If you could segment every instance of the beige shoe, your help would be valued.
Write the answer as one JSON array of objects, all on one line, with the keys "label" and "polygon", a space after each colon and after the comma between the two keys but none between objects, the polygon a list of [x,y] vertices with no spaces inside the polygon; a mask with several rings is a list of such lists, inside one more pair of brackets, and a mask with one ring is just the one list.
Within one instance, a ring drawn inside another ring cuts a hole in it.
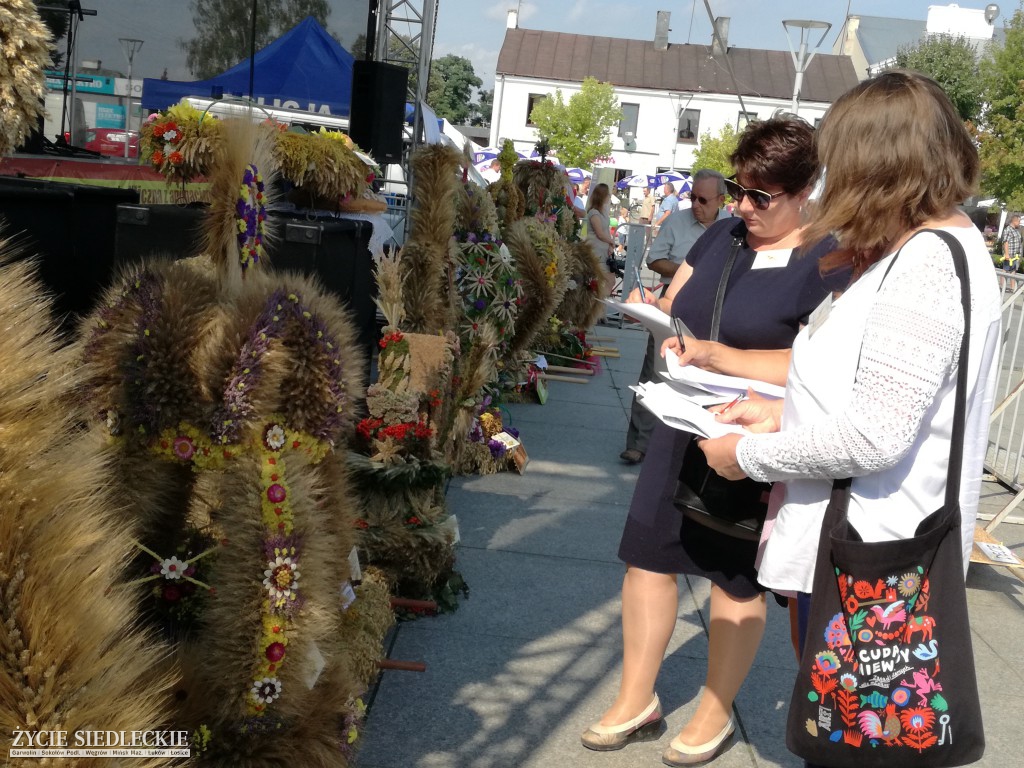
[{"label": "beige shoe", "polygon": [[734,732],[735,726],[734,720],[731,716],[722,731],[709,741],[697,746],[691,746],[683,743],[675,737],[662,755],[663,763],[670,766],[686,766],[711,760],[716,756]]},{"label": "beige shoe", "polygon": [[658,696],[656,694],[650,704],[636,717],[624,723],[612,726],[606,726],[596,723],[583,732],[581,739],[583,746],[589,749],[599,751],[609,751],[621,749],[629,743],[635,741],[644,741],[658,738],[665,727]]}]

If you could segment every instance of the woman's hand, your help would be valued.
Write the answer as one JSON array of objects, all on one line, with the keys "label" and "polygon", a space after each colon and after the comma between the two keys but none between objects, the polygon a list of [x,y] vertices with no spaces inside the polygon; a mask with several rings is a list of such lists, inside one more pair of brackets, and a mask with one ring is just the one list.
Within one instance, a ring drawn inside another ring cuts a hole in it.
[{"label": "woman's hand", "polygon": [[708,466],[722,477],[728,480],[738,480],[746,478],[746,474],[739,465],[736,456],[738,443],[742,436],[735,434],[729,434],[718,438],[699,440],[698,445],[705,454]]},{"label": "woman's hand", "polygon": [[781,419],[783,407],[783,400],[765,398],[748,388],[747,399],[729,407],[719,406],[708,409],[716,413],[716,420],[723,423],[731,423],[743,426],[752,433],[759,433],[778,432],[781,427]]},{"label": "woman's hand", "polygon": [[677,336],[671,336],[662,343],[661,353],[664,358],[666,350],[671,350],[678,356],[680,366],[693,365],[703,368],[707,368],[711,361],[711,357],[714,346],[714,342],[700,340],[684,335],[682,345]]},{"label": "woman's hand", "polygon": [[624,303],[645,303],[649,305],[658,305],[658,298],[651,289],[646,289],[641,297],[640,287],[634,287],[626,299]]}]

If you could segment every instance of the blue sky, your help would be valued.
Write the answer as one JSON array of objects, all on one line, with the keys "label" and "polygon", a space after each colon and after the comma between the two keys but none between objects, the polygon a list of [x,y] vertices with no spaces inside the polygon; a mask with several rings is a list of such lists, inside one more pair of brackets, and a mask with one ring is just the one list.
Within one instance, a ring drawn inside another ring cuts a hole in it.
[{"label": "blue sky", "polygon": [[[525,28],[636,39],[653,40],[657,10],[671,11],[669,42],[710,44],[711,28],[703,0],[542,0],[439,0],[434,56],[452,53],[468,58],[487,87],[492,87],[498,53],[505,34],[508,7],[520,7],[520,27]],[[789,50],[781,20],[786,19],[811,19],[831,22],[833,26],[822,44],[822,52],[829,52],[847,14],[879,16],[925,20],[929,5],[948,5],[939,0],[819,0],[709,0],[714,16],[730,16],[729,44],[739,47]],[[1000,0],[1000,25],[1017,7],[1017,0]],[[974,0],[959,0],[960,7],[982,9],[987,3]]]}]

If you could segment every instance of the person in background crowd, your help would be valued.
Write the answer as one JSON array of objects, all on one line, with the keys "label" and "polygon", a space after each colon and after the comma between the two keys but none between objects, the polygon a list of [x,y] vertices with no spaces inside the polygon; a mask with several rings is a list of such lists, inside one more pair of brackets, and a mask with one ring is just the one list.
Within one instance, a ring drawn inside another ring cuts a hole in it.
[{"label": "person in background crowd", "polygon": [[[659,295],[664,295],[676,272],[683,263],[691,247],[710,225],[720,218],[728,218],[728,214],[720,209],[726,192],[723,175],[710,169],[700,169],[693,177],[693,206],[669,217],[652,244],[647,257],[648,267],[662,277]],[[634,394],[626,438],[626,447],[619,458],[627,464],[635,464],[643,461],[649,439],[657,419],[650,411],[639,403]],[[639,382],[656,381],[656,367],[660,351],[655,349],[654,335],[648,334],[647,350],[639,376]]]},{"label": "person in background crowd", "polygon": [[501,179],[501,165],[499,160],[496,158],[491,161],[490,165],[482,170],[481,174],[487,183],[493,183]]},{"label": "person in background crowd", "polygon": [[1008,272],[1017,272],[1020,265],[1022,253],[1022,236],[1019,229],[1021,218],[1019,214],[1013,214],[1010,218],[1003,235],[1003,249],[1002,268]]},{"label": "person in background crowd", "polygon": [[657,234],[657,230],[671,214],[677,210],[678,204],[678,197],[675,192],[674,184],[667,182],[663,187],[663,198],[658,208],[658,217],[654,224],[654,230],[653,234]]},{"label": "person in background crowd", "polygon": [[601,183],[596,186],[593,193],[589,198],[586,221],[587,225],[586,240],[605,272],[605,278],[609,288],[614,284],[614,278],[609,269],[607,262],[614,254],[614,241],[611,231],[609,211],[610,201],[610,191],[607,184]]},{"label": "person in background crowd", "polygon": [[677,207],[678,210],[684,210],[689,209],[692,205],[691,195],[690,192],[684,192],[679,195],[679,201]]},{"label": "person in background crowd", "polygon": [[[602,717],[582,734],[583,745],[596,750],[616,749],[658,733],[664,716],[654,685],[679,612],[677,573],[702,575],[712,581],[706,683],[693,716],[662,755],[668,765],[684,765],[712,759],[733,733],[732,705],[754,659],[765,627],[766,599],[755,570],[757,543],[724,535],[682,515],[673,502],[679,475],[692,440],[689,434],[658,424],[654,428],[632,500],[618,553],[626,566],[622,595],[623,664],[618,696]],[[730,253],[736,252],[722,306],[720,339],[735,347],[772,350],[788,347],[802,325],[833,287],[819,274],[818,259],[835,248],[827,240],[812,248],[803,246],[803,209],[817,172],[813,128],[797,117],[780,117],[747,125],[730,160],[737,171],[738,219],[713,222],[693,246],[661,299],[647,293],[647,301],[680,318],[698,336],[709,337],[718,288]],[[630,294],[630,301],[640,301],[639,291]]]},{"label": "person in background crowd", "polygon": [[653,218],[655,207],[655,199],[649,187],[643,188],[643,199],[641,205],[639,222],[642,224],[650,224]]}]

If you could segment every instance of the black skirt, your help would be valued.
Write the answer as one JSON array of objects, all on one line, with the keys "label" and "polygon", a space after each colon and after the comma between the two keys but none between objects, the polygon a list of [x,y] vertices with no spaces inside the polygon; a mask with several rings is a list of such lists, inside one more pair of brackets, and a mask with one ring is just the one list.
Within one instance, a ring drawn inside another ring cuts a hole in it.
[{"label": "black skirt", "polygon": [[683,516],[672,502],[685,451],[691,438],[689,434],[665,426],[659,423],[652,434],[633,496],[618,553],[619,558],[627,564],[657,573],[698,575],[707,578],[733,597],[748,599],[766,591],[758,583],[755,565],[758,543],[728,536],[712,530]]}]

